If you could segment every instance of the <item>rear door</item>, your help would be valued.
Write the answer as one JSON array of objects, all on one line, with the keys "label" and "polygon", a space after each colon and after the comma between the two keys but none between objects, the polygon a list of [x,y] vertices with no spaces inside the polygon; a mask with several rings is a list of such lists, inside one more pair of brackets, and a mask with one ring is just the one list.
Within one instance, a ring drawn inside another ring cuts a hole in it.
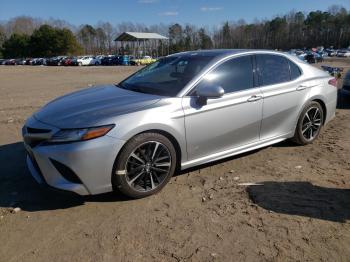
[{"label": "rear door", "polygon": [[259,83],[264,97],[263,116],[261,127],[260,138],[262,140],[272,138],[289,134],[294,132],[295,125],[300,111],[308,97],[309,88],[312,84],[311,81],[307,82],[302,82],[301,77],[301,70],[297,65],[282,55],[266,54],[256,55],[257,65],[257,70],[259,78]]}]

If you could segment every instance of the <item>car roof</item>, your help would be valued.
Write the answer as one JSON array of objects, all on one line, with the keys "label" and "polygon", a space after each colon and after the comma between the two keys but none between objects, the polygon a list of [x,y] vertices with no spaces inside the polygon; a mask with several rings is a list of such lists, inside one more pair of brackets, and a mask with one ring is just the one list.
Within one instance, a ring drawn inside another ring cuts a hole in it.
[{"label": "car roof", "polygon": [[211,62],[210,61],[209,66],[214,63],[226,57],[235,55],[244,54],[268,54],[281,55],[297,63],[301,61],[298,57],[282,52],[278,51],[263,49],[209,49],[211,50],[206,50],[188,51],[169,55],[169,57],[174,56],[189,56],[193,55],[200,56],[212,56],[213,58]]},{"label": "car roof", "polygon": [[232,55],[248,53],[252,54],[257,53],[263,53],[281,55],[281,54],[286,55],[289,57],[291,56],[282,52],[273,50],[263,49],[210,49],[208,50],[204,50],[188,51],[177,53],[170,55],[171,56],[187,55],[210,56],[217,57],[219,58],[228,56]]},{"label": "car roof", "polygon": [[203,50],[187,51],[174,54],[172,55],[194,55],[213,56],[231,55],[234,54],[243,53],[249,51],[254,51],[250,49],[209,49],[207,50]]}]

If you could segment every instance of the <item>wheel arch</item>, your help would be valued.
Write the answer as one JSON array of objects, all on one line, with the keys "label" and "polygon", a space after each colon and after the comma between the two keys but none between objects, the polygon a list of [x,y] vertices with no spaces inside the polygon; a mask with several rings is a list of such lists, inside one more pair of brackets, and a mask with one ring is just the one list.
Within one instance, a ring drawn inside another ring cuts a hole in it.
[{"label": "wheel arch", "polygon": [[302,112],[307,105],[312,102],[318,102],[321,106],[324,112],[323,126],[325,123],[327,114],[327,110],[326,105],[323,98],[320,96],[313,96],[306,100],[304,104],[301,107],[298,113],[298,116],[295,121],[294,126],[294,132],[297,125],[297,124]]},{"label": "wheel arch", "polygon": [[312,100],[311,99],[311,103],[313,101],[319,103],[321,105],[323,112],[324,117],[323,118],[323,124],[324,126],[327,116],[327,110],[325,102],[321,99],[320,98],[316,98]]}]

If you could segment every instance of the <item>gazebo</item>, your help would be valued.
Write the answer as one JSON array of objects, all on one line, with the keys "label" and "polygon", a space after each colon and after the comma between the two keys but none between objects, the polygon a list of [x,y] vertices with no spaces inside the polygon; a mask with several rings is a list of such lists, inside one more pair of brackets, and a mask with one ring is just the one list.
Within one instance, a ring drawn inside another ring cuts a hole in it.
[{"label": "gazebo", "polygon": [[129,54],[137,58],[147,55],[154,57],[164,56],[169,54],[169,38],[161,35],[157,33],[141,32],[124,32],[117,37],[114,41],[116,42],[117,52],[125,54],[125,52],[129,52]]}]

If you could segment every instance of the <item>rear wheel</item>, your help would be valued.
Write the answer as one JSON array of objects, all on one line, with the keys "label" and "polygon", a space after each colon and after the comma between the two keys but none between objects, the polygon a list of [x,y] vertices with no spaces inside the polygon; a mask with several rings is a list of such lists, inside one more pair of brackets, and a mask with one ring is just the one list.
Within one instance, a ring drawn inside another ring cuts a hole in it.
[{"label": "rear wheel", "polygon": [[318,136],[321,130],[324,120],[324,114],[323,110],[321,106],[318,102],[314,101],[307,105],[304,109],[301,114],[299,118],[294,137],[291,139],[296,143],[300,145],[304,145],[312,143]]},{"label": "rear wheel", "polygon": [[132,138],[124,147],[118,157],[115,164],[112,181],[114,187],[126,195],[133,198],[140,198],[148,196],[158,192],[166,185],[174,173],[176,165],[176,153],[173,144],[164,136],[158,133],[143,133]]}]

